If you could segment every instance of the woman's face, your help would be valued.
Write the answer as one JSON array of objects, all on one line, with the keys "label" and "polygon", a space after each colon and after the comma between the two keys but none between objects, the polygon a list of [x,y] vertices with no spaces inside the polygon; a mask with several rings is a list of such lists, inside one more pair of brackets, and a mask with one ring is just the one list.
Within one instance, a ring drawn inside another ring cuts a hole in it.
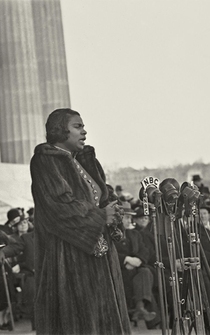
[{"label": "woman's face", "polygon": [[25,233],[27,232],[29,227],[28,222],[28,221],[29,220],[25,219],[23,220],[17,225],[17,229],[19,233]]},{"label": "woman's face", "polygon": [[82,120],[80,116],[78,115],[73,115],[75,116],[71,116],[70,120],[68,123],[68,127],[67,127],[70,132],[68,135],[68,139],[64,142],[63,143],[64,147],[68,150],[72,152],[75,152],[80,151],[84,148],[86,137],[87,132],[86,131],[84,128],[84,125]]}]

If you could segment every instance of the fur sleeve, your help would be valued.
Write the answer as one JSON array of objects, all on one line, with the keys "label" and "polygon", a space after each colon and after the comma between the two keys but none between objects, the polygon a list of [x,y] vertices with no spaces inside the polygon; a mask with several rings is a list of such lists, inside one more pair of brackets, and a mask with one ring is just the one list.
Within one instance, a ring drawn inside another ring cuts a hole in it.
[{"label": "fur sleeve", "polygon": [[[32,189],[35,205],[35,226],[41,224],[49,233],[54,234],[60,238],[90,254],[93,252],[99,237],[103,231],[106,223],[106,218],[105,209],[100,209],[95,206],[84,196],[79,200],[76,198],[74,190],[70,185],[70,181],[65,178],[63,171],[63,167],[64,165],[62,161],[47,157],[39,157],[33,156],[31,163]],[[72,180],[75,184],[76,173],[74,176],[74,170],[72,170]],[[78,184],[81,179],[79,175]],[[81,185],[77,186],[82,189]]]}]

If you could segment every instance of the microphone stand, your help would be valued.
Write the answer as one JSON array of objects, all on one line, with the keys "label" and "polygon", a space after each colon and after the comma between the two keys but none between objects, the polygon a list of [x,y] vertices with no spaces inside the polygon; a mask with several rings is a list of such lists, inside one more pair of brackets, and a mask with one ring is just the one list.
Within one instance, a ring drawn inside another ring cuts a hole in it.
[{"label": "microphone stand", "polygon": [[175,234],[175,230],[174,228],[176,219],[177,205],[177,199],[171,203],[169,203],[163,200],[164,207],[166,213],[164,222],[165,224],[165,229],[169,261],[171,273],[170,282],[172,290],[173,306],[173,321],[172,334],[177,335],[184,335],[185,333],[183,324],[182,319],[182,315],[181,304],[183,304],[183,300],[180,299],[180,294],[179,279],[176,261],[177,259],[176,253]]},{"label": "microphone stand", "polygon": [[155,265],[157,270],[158,284],[159,295],[160,309],[161,318],[162,326],[162,335],[166,335],[166,315],[168,315],[166,307],[164,303],[164,293],[163,284],[164,272],[163,274],[164,266],[162,262],[161,263],[160,252],[160,248],[158,240],[157,218],[157,210],[156,205],[157,206],[160,201],[161,194],[156,194],[155,197],[156,197],[155,202],[155,206],[153,206],[151,210],[152,216],[152,221],[154,233],[155,247],[156,256],[156,260]]},{"label": "microphone stand", "polygon": [[171,213],[169,214],[170,224],[171,235],[168,237],[168,251],[170,263],[171,273],[171,282],[173,301],[174,321],[172,330],[172,334],[179,335],[183,334],[183,329],[181,328],[181,324],[180,322],[182,319],[181,304],[182,302],[180,298],[179,280],[176,263],[176,259],[177,259],[176,255],[175,234],[174,230],[175,216],[175,215]]},{"label": "microphone stand", "polygon": [[[200,241],[197,229],[197,209],[195,204],[191,206],[191,210],[189,210],[190,205],[188,203],[186,198],[185,207],[187,215],[189,233],[188,238],[190,248],[190,257],[185,259],[185,270],[188,271],[188,275],[190,284],[190,290],[191,296],[187,295],[188,300],[190,299],[191,307],[191,315],[195,316],[192,321],[191,328],[194,327],[197,335],[201,335],[200,334],[204,335],[206,334],[204,322],[203,309],[201,286],[200,278],[201,278],[200,252]],[[189,301],[185,301],[187,304]]]}]

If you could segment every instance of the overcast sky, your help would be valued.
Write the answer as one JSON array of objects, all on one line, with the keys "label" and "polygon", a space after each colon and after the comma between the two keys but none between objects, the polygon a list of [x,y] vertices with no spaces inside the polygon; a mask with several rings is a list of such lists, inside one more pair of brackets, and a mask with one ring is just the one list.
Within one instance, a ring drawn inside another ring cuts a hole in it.
[{"label": "overcast sky", "polygon": [[87,144],[91,144],[96,148],[97,156],[103,165],[107,167],[121,167],[130,166],[134,168],[168,166],[180,163],[192,163],[200,159],[205,163],[210,162],[209,148],[210,135],[210,1],[189,1],[111,0],[61,0],[71,100],[71,107],[80,112],[87,130]]}]

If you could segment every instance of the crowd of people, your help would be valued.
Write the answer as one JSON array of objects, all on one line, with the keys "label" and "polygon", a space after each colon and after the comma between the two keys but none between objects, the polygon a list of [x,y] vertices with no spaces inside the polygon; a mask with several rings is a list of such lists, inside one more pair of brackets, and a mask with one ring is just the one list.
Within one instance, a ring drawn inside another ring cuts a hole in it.
[{"label": "crowd of people", "polygon": [[[122,218],[121,229],[123,233],[123,237],[118,241],[114,242],[118,255],[121,270],[128,313],[131,323],[137,324],[138,320],[143,319],[148,329],[161,328],[161,323],[157,274],[155,266],[156,259],[154,235],[151,218],[151,215],[145,215],[143,206],[140,199],[136,199],[127,192],[124,192],[121,185],[117,185],[115,188],[107,184],[107,188],[110,201],[118,201],[124,213]],[[21,317],[29,317],[31,321],[32,329],[35,330],[34,309],[35,286],[34,267],[34,207],[25,212],[24,208],[16,207],[18,208],[11,208],[7,213],[7,220],[4,224],[0,225],[0,246],[5,255],[5,266],[7,277],[8,285],[14,318],[17,320]],[[210,266],[210,243],[208,235],[205,230],[210,231],[210,207],[208,204],[209,198],[206,191],[206,202],[200,209],[200,214],[203,225],[205,229],[201,230],[201,236],[202,244],[209,264]],[[11,325],[5,286],[1,271],[0,276],[0,330],[11,330]],[[164,264],[166,268],[165,273],[167,279],[166,283],[168,296],[169,312],[173,310],[173,304],[169,278],[170,272],[167,250],[165,250]],[[207,294],[210,302],[210,290],[208,290],[209,278],[205,273],[204,278],[207,289]],[[199,179],[196,175],[195,179]]]},{"label": "crowd of people", "polygon": [[[112,201],[119,199],[124,211],[124,215],[122,221],[124,235],[120,242],[114,242],[118,253],[123,280],[127,306],[130,317],[135,323],[139,319],[144,319],[149,329],[156,328],[160,323],[160,318],[156,302],[153,291],[155,290],[155,271],[154,269],[155,255],[153,236],[147,227],[149,223],[149,216],[144,216],[142,207],[137,206],[135,210],[131,209],[130,202],[126,200],[124,195],[118,197],[111,186],[107,185],[109,192],[113,197]],[[1,247],[5,255],[5,264],[10,295],[15,320],[25,316],[30,318],[33,330],[35,329],[34,312],[34,298],[35,294],[34,271],[34,208],[30,208],[26,213],[23,207],[11,208],[7,213],[7,219],[6,223],[0,226],[0,239]],[[11,325],[7,298],[2,276],[1,275],[0,296],[0,330],[11,329]],[[135,228],[133,219],[137,223]],[[147,238],[151,243],[145,242]]]},{"label": "crowd of people", "polygon": [[[160,303],[160,291],[158,286],[157,269],[157,252],[155,247],[154,230],[151,213],[145,214],[143,203],[140,199],[136,199],[127,192],[124,192],[121,185],[116,185],[115,190],[118,195],[124,208],[125,214],[123,220],[125,231],[124,239],[116,244],[120,260],[128,309],[131,313],[131,320],[135,320],[136,314],[145,320],[148,328],[158,327],[162,327],[160,312],[161,308]],[[210,301],[210,267],[210,193],[208,187],[204,186],[200,175],[194,175],[192,178],[193,187],[200,192],[200,202],[198,208],[196,226],[199,231],[189,229],[193,219],[193,215],[187,219],[184,209],[179,221],[182,223],[181,232],[182,236],[181,239],[175,234],[176,240],[174,253],[177,258],[175,263],[180,282],[178,283],[180,296],[184,294],[182,290],[186,290],[185,294],[188,295],[187,290],[196,289],[201,285],[201,300],[205,301],[203,306],[206,334],[210,333],[210,321],[206,316],[206,311],[209,307]],[[170,230],[168,221],[164,227],[164,217],[160,216],[158,236],[161,248],[161,263],[163,266],[164,283],[167,303],[168,321],[168,327],[173,328],[174,318],[174,297],[172,286],[173,268],[173,261],[170,257],[169,243],[167,243],[168,234],[164,230]],[[182,261],[190,259],[193,255],[189,241],[191,235],[195,236],[192,244],[197,242],[202,250],[198,252],[199,260],[198,270],[201,264],[201,283],[196,283],[195,277],[190,285],[188,280],[187,288],[183,286],[183,280],[186,281],[185,277],[187,272],[185,267],[181,266]],[[173,229],[178,231],[177,226],[179,222],[175,222]],[[184,254],[180,254],[181,247]],[[138,237],[138,243],[136,238],[136,234]],[[195,237],[197,233],[199,237]],[[151,320],[149,323],[147,319]]]},{"label": "crowd of people", "polygon": [[[11,330],[12,326],[11,321],[11,311],[12,313],[12,318],[17,321],[19,318],[26,317],[31,320],[32,329],[35,330],[34,311],[34,233],[34,207],[31,208],[25,212],[24,208],[16,207],[18,208],[11,208],[7,213],[7,219],[6,223],[0,225],[0,245],[5,257],[4,262],[4,266],[7,282],[7,286],[3,279],[3,273],[2,268],[0,274],[0,330]],[[7,289],[9,293],[9,300],[7,294]],[[11,303],[11,310],[9,310],[9,306]]]},{"label": "crowd of people", "polygon": [[[11,329],[11,318],[7,293],[8,288],[13,313],[16,320],[20,317],[26,316],[30,318],[32,327],[40,335],[76,334],[81,335],[131,335],[131,323],[138,324],[138,320],[144,319],[148,329],[162,328],[163,322],[161,315],[161,300],[157,269],[157,245],[152,214],[154,210],[153,204],[148,205],[150,210],[146,212],[141,198],[136,199],[120,185],[107,185],[104,170],[96,157],[94,148],[84,144],[87,133],[79,113],[68,108],[56,110],[49,115],[46,124],[46,143],[39,144],[35,149],[30,165],[32,181],[32,193],[34,201],[34,207],[25,212],[24,208],[12,208],[8,211],[6,224],[0,225],[0,261],[6,270],[7,288],[3,279],[3,266],[0,275],[0,330]],[[199,209],[202,226],[200,237],[205,256],[205,260],[210,266],[210,249],[209,236],[210,222],[209,189],[203,185],[199,175],[194,175],[193,181],[205,199]],[[174,313],[174,298],[171,286],[171,267],[168,246],[165,238],[160,236],[167,297],[168,302],[167,309],[170,319],[170,326],[173,327]],[[208,270],[203,272],[207,295],[210,299]],[[186,232],[188,223],[182,222]]]}]

